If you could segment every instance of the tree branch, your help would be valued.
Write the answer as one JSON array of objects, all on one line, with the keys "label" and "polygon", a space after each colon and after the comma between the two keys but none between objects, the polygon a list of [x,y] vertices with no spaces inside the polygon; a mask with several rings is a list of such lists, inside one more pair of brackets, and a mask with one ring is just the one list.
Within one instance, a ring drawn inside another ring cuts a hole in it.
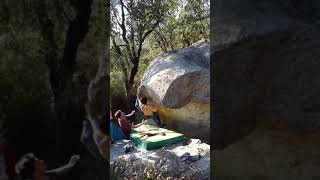
[{"label": "tree branch", "polygon": [[114,18],[116,19],[118,25],[121,27],[121,24],[117,17],[117,15],[116,11],[112,8]]},{"label": "tree branch", "polygon": [[89,25],[88,25],[91,12],[91,5],[93,0],[81,0],[83,1],[79,1],[72,3],[75,8],[76,8],[77,14],[76,16],[70,23],[67,33],[65,45],[62,61],[64,63],[63,74],[70,76],[73,74],[76,61],[76,57],[78,48],[88,31],[89,27]]},{"label": "tree branch", "polygon": [[151,29],[147,31],[143,36],[142,34],[142,38],[139,44],[138,53],[138,57],[140,57],[142,48],[142,46],[147,36],[151,33],[152,33],[162,20],[163,19],[163,15],[162,14],[161,19],[160,17],[154,25],[153,25]]},{"label": "tree branch", "polygon": [[126,44],[127,45],[126,47],[128,52],[131,57],[130,59],[132,59],[133,58],[132,53],[130,48],[130,44],[127,38],[126,37],[127,33],[125,24],[125,20],[124,5],[123,0],[120,0],[121,7],[122,17],[122,21],[120,25],[120,26],[122,30],[122,38]]},{"label": "tree branch", "polygon": [[[124,76],[124,79],[126,85],[128,82],[128,74],[127,69],[124,63],[120,60],[120,65],[122,72]],[[120,57],[123,56],[121,49],[119,46],[120,45],[117,45],[115,40],[113,36],[112,41],[112,42],[116,52]]]}]

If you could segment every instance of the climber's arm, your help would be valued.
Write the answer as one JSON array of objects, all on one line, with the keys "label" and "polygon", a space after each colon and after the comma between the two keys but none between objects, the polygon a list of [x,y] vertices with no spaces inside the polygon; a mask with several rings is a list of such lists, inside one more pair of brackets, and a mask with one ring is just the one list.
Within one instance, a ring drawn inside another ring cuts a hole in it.
[{"label": "climber's arm", "polygon": [[130,117],[135,113],[134,109],[130,114],[125,115],[126,117]]},{"label": "climber's arm", "polygon": [[78,155],[73,155],[70,159],[69,163],[60,167],[55,169],[49,170],[46,171],[46,174],[51,175],[57,176],[62,175],[66,173],[72,169],[76,164],[80,158],[80,156]]},{"label": "climber's arm", "polygon": [[137,97],[139,107],[140,107],[141,110],[143,106],[144,105],[140,102],[142,101],[138,98]]},{"label": "climber's arm", "polygon": [[147,124],[147,121],[142,121],[144,122],[134,125],[133,123],[131,126],[132,128],[136,128],[142,125]]}]

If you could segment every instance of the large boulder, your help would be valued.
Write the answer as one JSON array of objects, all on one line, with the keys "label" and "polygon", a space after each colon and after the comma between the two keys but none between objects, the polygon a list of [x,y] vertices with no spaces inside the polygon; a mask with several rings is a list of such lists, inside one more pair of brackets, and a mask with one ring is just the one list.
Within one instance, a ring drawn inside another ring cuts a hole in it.
[{"label": "large boulder", "polygon": [[[207,140],[209,143],[209,138],[207,135],[210,130],[210,80],[209,76],[210,52],[209,43],[206,41],[200,41],[192,46],[163,54],[151,62],[145,72],[140,87],[137,89],[143,94],[156,102],[160,108],[158,110],[161,120],[168,125],[168,128],[177,130],[191,137],[195,137]],[[199,129],[199,131],[191,131],[195,128]]]},{"label": "large boulder", "polygon": [[[213,141],[213,148],[220,150],[215,153],[216,172],[222,177],[232,174],[240,179],[315,179],[320,177],[320,172],[313,169],[320,169],[319,151],[313,149],[320,149],[319,137],[320,119],[320,53],[319,49],[320,41],[319,13],[320,7],[319,1],[313,0],[307,1],[285,0],[262,0],[258,1],[250,0],[237,1],[233,0],[219,0],[214,3],[211,34],[213,66],[212,71],[214,75],[212,90],[214,94],[214,118],[211,124],[213,130],[211,134]],[[262,171],[249,171],[254,167]],[[228,164],[233,165],[231,170]]]}]

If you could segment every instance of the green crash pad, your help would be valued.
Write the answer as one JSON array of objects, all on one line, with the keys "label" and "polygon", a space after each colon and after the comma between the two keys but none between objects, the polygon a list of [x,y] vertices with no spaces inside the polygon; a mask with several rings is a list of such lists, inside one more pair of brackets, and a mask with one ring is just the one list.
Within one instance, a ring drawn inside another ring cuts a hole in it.
[{"label": "green crash pad", "polygon": [[139,148],[148,149],[146,150],[159,148],[161,147],[179,142],[183,141],[185,139],[184,135],[173,131],[162,128],[158,128],[151,126],[147,125],[143,125],[139,127],[138,128],[132,129],[132,133],[130,134],[130,138]]}]

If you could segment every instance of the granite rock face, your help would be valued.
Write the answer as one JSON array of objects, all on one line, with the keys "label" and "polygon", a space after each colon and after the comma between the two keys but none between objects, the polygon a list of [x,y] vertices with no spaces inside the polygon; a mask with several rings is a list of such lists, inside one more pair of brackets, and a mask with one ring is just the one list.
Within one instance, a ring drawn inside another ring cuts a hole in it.
[{"label": "granite rock face", "polygon": [[[142,154],[139,149],[136,149],[132,152],[125,154],[123,148],[127,143],[122,140],[111,146],[111,168],[112,178],[125,179],[173,179],[202,179],[200,180],[210,179],[210,146],[197,139],[191,139],[191,142],[187,145],[183,145],[183,143],[179,143],[167,146],[163,148],[154,150],[149,150],[146,154]],[[188,151],[191,156],[201,155],[200,159],[193,162],[187,159],[186,161],[180,161],[179,157]]]},{"label": "granite rock face", "polygon": [[281,130],[259,127],[257,127],[254,131],[240,141],[237,142],[229,146],[222,150],[214,150],[211,157],[211,165],[214,179],[253,180],[288,180],[317,180],[320,176],[319,167],[320,169],[320,145],[319,140],[320,136],[319,132],[303,136],[291,134]]},{"label": "granite rock face", "polygon": [[178,109],[190,102],[205,103],[209,103],[210,99],[210,89],[209,66],[210,56],[209,44],[204,41],[195,44],[189,47],[164,54],[152,61],[144,74],[141,86],[143,87],[148,96],[152,97],[158,104],[170,108]]},{"label": "granite rock face", "polygon": [[[214,117],[211,123],[213,130],[211,134],[213,148],[217,150],[214,157],[217,169],[221,177],[233,175],[239,179],[316,179],[320,177],[320,173],[311,169],[319,169],[319,154],[314,152],[313,148],[319,148],[319,140],[320,122],[320,38],[319,13],[320,6],[319,1],[312,0],[308,1],[284,0],[263,0],[259,1],[249,0],[240,1],[232,0],[219,0],[215,2],[212,12],[213,16],[211,34],[211,46],[213,63],[212,68],[213,77],[211,85],[214,96],[212,105]],[[248,171],[253,167],[262,170],[258,172]],[[228,166],[228,162],[233,165],[233,170]],[[277,166],[274,162],[280,162]],[[227,168],[222,171],[221,167]]]},{"label": "granite rock face", "polygon": [[[209,143],[209,138],[207,135],[210,130],[210,73],[209,69],[210,65],[210,51],[209,42],[205,41],[200,41],[187,48],[185,48],[163,54],[151,62],[144,74],[140,87],[138,88],[138,92],[141,92],[146,96],[154,100],[160,108],[158,109],[159,115],[161,120],[168,125],[168,128],[177,130],[190,137],[199,138],[205,138]],[[198,127],[199,131],[195,132],[190,130]]]},{"label": "granite rock face", "polygon": [[320,125],[320,53],[319,49],[320,41],[320,27],[316,20],[320,17],[319,12],[312,9],[320,9],[320,5],[315,1],[302,2],[285,0],[280,1],[272,0],[255,1],[249,0],[241,1],[228,0],[216,2],[212,33],[214,34],[213,39],[213,82],[214,104],[216,108],[214,109],[215,119],[211,124],[215,130],[213,134],[215,148],[221,149],[247,135],[259,124],[263,124],[268,127],[285,129],[297,134],[319,131]]}]

